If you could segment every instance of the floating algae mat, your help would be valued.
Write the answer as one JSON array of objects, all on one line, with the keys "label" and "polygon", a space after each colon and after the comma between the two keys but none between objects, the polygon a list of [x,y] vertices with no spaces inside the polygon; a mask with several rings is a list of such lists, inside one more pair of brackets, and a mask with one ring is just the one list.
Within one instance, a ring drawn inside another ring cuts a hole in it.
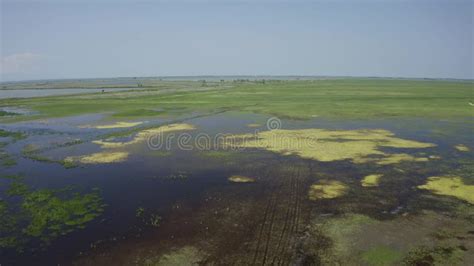
[{"label": "floating algae mat", "polygon": [[165,125],[160,127],[142,130],[137,133],[132,140],[124,142],[117,142],[105,140],[98,140],[92,142],[99,145],[103,148],[120,148],[126,146],[144,142],[147,141],[148,138],[162,134],[175,131],[186,131],[193,130],[196,128],[192,125],[183,123],[181,124],[175,124]]},{"label": "floating algae mat", "polygon": [[457,150],[462,152],[466,152],[470,151],[470,148],[463,144],[457,144],[459,145],[455,145],[455,149],[457,149]]},{"label": "floating algae mat", "polygon": [[238,175],[234,175],[228,178],[228,180],[232,182],[239,183],[248,183],[255,182],[255,180],[254,178]]},{"label": "floating algae mat", "polygon": [[105,151],[79,156],[72,156],[66,157],[64,161],[69,162],[79,162],[85,164],[101,164],[116,163],[126,161],[131,153],[125,149],[128,146],[135,144],[143,143],[149,140],[149,138],[160,136],[162,134],[175,131],[195,130],[194,126],[187,124],[171,124],[155,128],[142,130],[135,134],[132,140],[124,142],[116,142],[108,140],[95,140],[91,142],[101,146]]},{"label": "floating algae mat", "polygon": [[129,154],[128,152],[110,152],[106,151],[108,152],[100,152],[88,155],[76,157],[68,157],[64,160],[67,161],[72,161],[70,162],[78,161],[85,164],[91,164],[112,163],[121,162],[126,160],[128,158]]},{"label": "floating algae mat", "polygon": [[247,124],[247,127],[252,128],[256,128],[261,126],[261,124],[255,123],[251,123]]},{"label": "floating algae mat", "polygon": [[260,148],[286,155],[297,155],[303,158],[312,159],[325,162],[344,160],[348,159],[355,163],[359,163],[374,162],[382,165],[399,163],[403,161],[428,161],[428,158],[420,158],[404,153],[393,154],[382,151],[382,148],[397,148],[416,149],[435,147],[435,144],[403,139],[395,137],[391,131],[377,129],[355,130],[298,129],[294,130],[276,130],[266,131],[253,135],[249,134],[232,136],[227,138],[226,145],[233,147],[254,148]]},{"label": "floating algae mat", "polygon": [[452,196],[471,203],[474,204],[474,185],[469,185],[464,183],[461,177],[457,176],[441,176],[437,177],[430,177],[425,185],[418,186],[418,188],[428,190],[435,194],[440,195]]},{"label": "floating algae mat", "polygon": [[374,187],[379,185],[380,179],[383,175],[381,174],[373,174],[371,175],[365,176],[361,182],[361,185],[365,187]]},{"label": "floating algae mat", "polygon": [[140,121],[136,122],[126,122],[120,121],[112,124],[100,125],[92,126],[88,125],[84,126],[80,126],[80,128],[88,128],[105,129],[124,128],[127,128],[136,126],[141,124],[144,123]]},{"label": "floating algae mat", "polygon": [[22,177],[18,176],[9,176],[8,178],[13,180],[6,191],[7,198],[0,200],[0,248],[13,248],[20,252],[31,243],[40,242],[42,246],[47,246],[54,240],[60,237],[84,228],[86,224],[90,222],[102,214],[105,206],[97,190],[87,194],[81,194],[72,192],[69,188],[59,190],[45,189],[41,189],[33,190],[22,181]]},{"label": "floating algae mat", "polygon": [[348,188],[348,186],[341,182],[332,180],[321,180],[321,181],[315,184],[311,185],[308,194],[309,199],[313,200],[324,199],[331,199],[339,197],[343,195],[347,192]]}]

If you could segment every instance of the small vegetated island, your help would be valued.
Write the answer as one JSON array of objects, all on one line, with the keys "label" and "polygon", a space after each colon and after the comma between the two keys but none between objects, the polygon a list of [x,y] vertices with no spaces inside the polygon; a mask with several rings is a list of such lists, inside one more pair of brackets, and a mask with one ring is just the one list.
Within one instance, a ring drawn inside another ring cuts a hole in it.
[{"label": "small vegetated island", "polygon": [[275,265],[474,265],[474,161],[473,82],[460,80],[288,77],[199,77],[195,78],[131,78],[2,83],[2,90],[91,88],[104,90],[99,92],[19,98],[0,98],[0,265],[58,264],[101,265],[118,263],[125,265]]}]

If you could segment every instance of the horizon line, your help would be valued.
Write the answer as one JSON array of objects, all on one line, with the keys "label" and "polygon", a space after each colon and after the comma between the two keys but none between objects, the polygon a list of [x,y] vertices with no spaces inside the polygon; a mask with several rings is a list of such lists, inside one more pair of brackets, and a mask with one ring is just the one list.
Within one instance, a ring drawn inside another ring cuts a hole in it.
[{"label": "horizon line", "polygon": [[220,78],[243,77],[251,77],[256,78],[260,77],[279,78],[325,78],[342,78],[375,79],[393,79],[416,80],[441,80],[464,81],[474,81],[474,78],[461,78],[439,77],[414,77],[392,76],[373,76],[333,75],[166,75],[162,76],[121,76],[97,77],[75,78],[54,78],[34,79],[14,80],[10,80],[0,81],[0,84],[12,83],[27,82],[51,81],[82,80],[114,79],[131,79],[148,78],[167,79],[190,78]]}]

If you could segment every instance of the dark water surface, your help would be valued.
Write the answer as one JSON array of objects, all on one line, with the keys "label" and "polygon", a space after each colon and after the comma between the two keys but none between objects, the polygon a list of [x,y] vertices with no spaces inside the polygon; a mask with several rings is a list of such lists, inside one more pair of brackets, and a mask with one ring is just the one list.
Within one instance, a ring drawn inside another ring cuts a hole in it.
[{"label": "dark water surface", "polygon": [[[101,114],[63,119],[5,125],[4,129],[26,131],[30,137],[5,146],[5,150],[17,158],[17,165],[9,167],[0,166],[0,175],[21,173],[26,183],[34,189],[45,188],[63,188],[72,185],[76,191],[89,191],[93,188],[99,188],[106,207],[104,213],[81,229],[60,237],[44,248],[32,252],[27,249],[21,254],[11,250],[1,250],[0,265],[27,265],[80,264],[99,265],[103,263],[129,264],[133,260],[166,252],[173,248],[189,245],[199,246],[208,252],[207,262],[220,263],[243,262],[237,254],[250,254],[248,264],[288,263],[298,260],[293,243],[304,231],[314,218],[335,215],[346,212],[363,214],[381,220],[389,220],[404,212],[415,214],[424,210],[439,212],[451,211],[450,207],[437,203],[436,198],[421,196],[428,193],[412,188],[423,183],[427,177],[448,174],[458,167],[460,161],[473,161],[472,153],[460,153],[452,147],[460,143],[474,147],[472,121],[443,121],[420,119],[404,119],[357,121],[335,121],[319,119],[308,121],[282,120],[282,129],[322,128],[329,129],[384,129],[392,131],[397,137],[438,144],[435,148],[419,149],[401,149],[405,153],[441,156],[442,160],[384,166],[352,163],[348,161],[320,162],[255,149],[234,151],[179,150],[175,142],[170,151],[152,150],[144,143],[127,146],[130,156],[125,162],[109,164],[89,164],[67,169],[60,164],[29,159],[21,156],[21,149],[28,144],[35,144],[43,149],[42,156],[55,159],[97,152],[102,149],[90,141],[106,133],[119,131],[77,127],[101,121]],[[202,132],[213,136],[219,133],[240,134],[266,130],[267,115],[224,113],[216,115],[191,119],[184,121],[195,126],[197,130],[186,132],[195,137]],[[349,196],[340,199],[315,203],[307,199],[308,186],[320,178],[329,178],[342,181],[352,186]],[[362,176],[381,171],[387,179],[379,188],[364,192],[357,186]],[[143,208],[146,216],[157,215],[161,217],[160,225],[154,228],[136,214],[139,208]],[[254,177],[257,182],[246,184],[230,183],[227,178],[233,174]],[[61,147],[56,144],[82,139],[82,144]],[[142,125],[156,125],[180,118],[151,121]],[[0,178],[0,198],[9,181]],[[474,182],[472,172],[464,176],[470,182]],[[249,128],[249,123],[259,123],[261,127]],[[141,253],[132,250],[141,249]]]}]

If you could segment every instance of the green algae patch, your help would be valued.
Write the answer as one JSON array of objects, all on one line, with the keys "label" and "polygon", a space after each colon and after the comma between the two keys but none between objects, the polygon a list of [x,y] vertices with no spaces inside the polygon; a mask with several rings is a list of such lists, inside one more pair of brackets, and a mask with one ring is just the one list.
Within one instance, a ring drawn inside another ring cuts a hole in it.
[{"label": "green algae patch", "polygon": [[309,199],[313,200],[326,199],[330,199],[339,197],[343,195],[347,192],[348,188],[344,183],[338,181],[330,180],[321,180],[321,181],[315,184],[311,185],[308,195]]},{"label": "green algae patch", "polygon": [[[57,160],[46,157],[40,154],[41,152],[41,148],[34,144],[27,144],[29,145],[25,145],[21,151],[23,157],[32,160],[39,162],[50,163],[56,163],[61,164],[64,168],[68,169],[73,168],[77,166],[74,161],[72,157],[68,157],[62,160]],[[61,147],[64,147],[82,143],[82,142],[76,140],[76,141],[68,143],[61,145]]]},{"label": "green algae patch", "polygon": [[417,247],[410,251],[407,255],[403,260],[404,265],[463,265],[463,256],[465,252],[463,249],[457,246],[442,245],[434,247],[421,246]]},{"label": "green algae patch", "polygon": [[24,133],[20,132],[16,132],[8,131],[1,129],[0,130],[0,137],[8,138],[12,138],[14,140],[19,140],[23,139],[27,137]]},{"label": "green algae patch", "polygon": [[21,114],[6,111],[4,110],[0,110],[0,117],[5,116],[12,116],[19,115]]},{"label": "green algae patch", "polygon": [[72,192],[70,188],[57,190],[47,189],[32,190],[25,184],[16,179],[10,185],[6,194],[8,198],[0,200],[0,247],[7,249],[15,249],[21,251],[32,242],[36,243],[39,242],[41,246],[45,246],[59,237],[85,227],[87,223],[93,220],[97,217],[102,214],[105,206],[103,203],[98,191],[94,189],[91,193],[83,194]]},{"label": "green algae patch", "polygon": [[372,266],[382,266],[395,265],[396,262],[400,261],[403,257],[401,253],[395,250],[388,247],[382,246],[378,246],[366,251],[362,254],[362,257],[363,261]]},{"label": "green algae patch", "polygon": [[231,182],[238,183],[250,183],[255,182],[255,180],[254,178],[238,175],[234,175],[230,177],[227,179]]},{"label": "green algae patch", "polygon": [[332,240],[332,253],[337,256],[342,257],[350,256],[349,255],[354,248],[355,242],[353,238],[357,236],[365,225],[372,224],[378,222],[367,216],[359,214],[346,214],[341,217],[329,219],[319,226],[322,232],[328,237]]},{"label": "green algae patch", "polygon": [[16,165],[17,163],[15,159],[5,151],[2,148],[2,142],[0,142],[0,165],[5,166],[3,167],[8,167]]},{"label": "green algae patch", "polygon": [[456,150],[463,152],[469,152],[470,150],[470,148],[463,144],[459,144],[454,146]]},{"label": "green algae patch", "polygon": [[148,259],[144,261],[144,265],[165,266],[185,266],[200,265],[200,263],[203,259],[203,255],[197,248],[190,246],[186,246],[179,249],[163,255],[157,259]]},{"label": "green algae patch", "polygon": [[108,152],[100,152],[88,155],[81,156],[77,157],[67,157],[64,161],[70,162],[79,161],[80,163],[87,164],[99,164],[116,163],[125,161],[128,158],[129,154],[128,152],[110,152],[106,151]]},{"label": "green algae patch", "polygon": [[48,241],[53,238],[72,232],[77,228],[84,228],[85,224],[96,218],[103,210],[100,197],[96,194],[89,194],[83,195],[75,194],[65,199],[61,199],[54,191],[48,190],[38,190],[25,196],[22,206],[23,210],[29,213],[31,217],[30,224],[23,230],[26,234],[34,237],[38,237],[44,241]]},{"label": "green algae patch", "polygon": [[379,185],[380,179],[383,175],[381,174],[373,174],[371,175],[365,176],[361,182],[361,185],[365,187],[374,187]]},{"label": "green algae patch", "polygon": [[150,138],[154,136],[158,136],[162,134],[177,131],[185,131],[194,130],[195,128],[194,126],[189,124],[183,123],[179,123],[177,124],[171,124],[162,126],[155,128],[147,129],[140,131],[136,134],[132,140],[124,142],[117,142],[106,140],[96,140],[91,142],[98,145],[99,145],[103,148],[119,148],[135,144],[142,143],[146,141]]},{"label": "green algae patch", "polygon": [[417,186],[420,189],[430,190],[433,193],[439,195],[452,196],[462,200],[464,200],[474,205],[474,185],[469,185],[464,183],[461,177],[457,176],[442,176],[434,177],[429,177],[427,183],[424,185]]},{"label": "green algae patch", "polygon": [[273,130],[261,132],[254,135],[249,134],[237,135],[226,138],[225,146],[241,148],[259,148],[286,155],[296,155],[303,158],[316,160],[326,162],[344,160],[350,160],[355,163],[360,163],[375,162],[382,165],[399,163],[403,161],[427,161],[427,158],[419,158],[406,154],[392,154],[382,151],[382,148],[427,148],[436,146],[435,144],[403,139],[395,137],[390,131],[379,129],[343,130],[309,129],[301,129],[299,130]]}]

